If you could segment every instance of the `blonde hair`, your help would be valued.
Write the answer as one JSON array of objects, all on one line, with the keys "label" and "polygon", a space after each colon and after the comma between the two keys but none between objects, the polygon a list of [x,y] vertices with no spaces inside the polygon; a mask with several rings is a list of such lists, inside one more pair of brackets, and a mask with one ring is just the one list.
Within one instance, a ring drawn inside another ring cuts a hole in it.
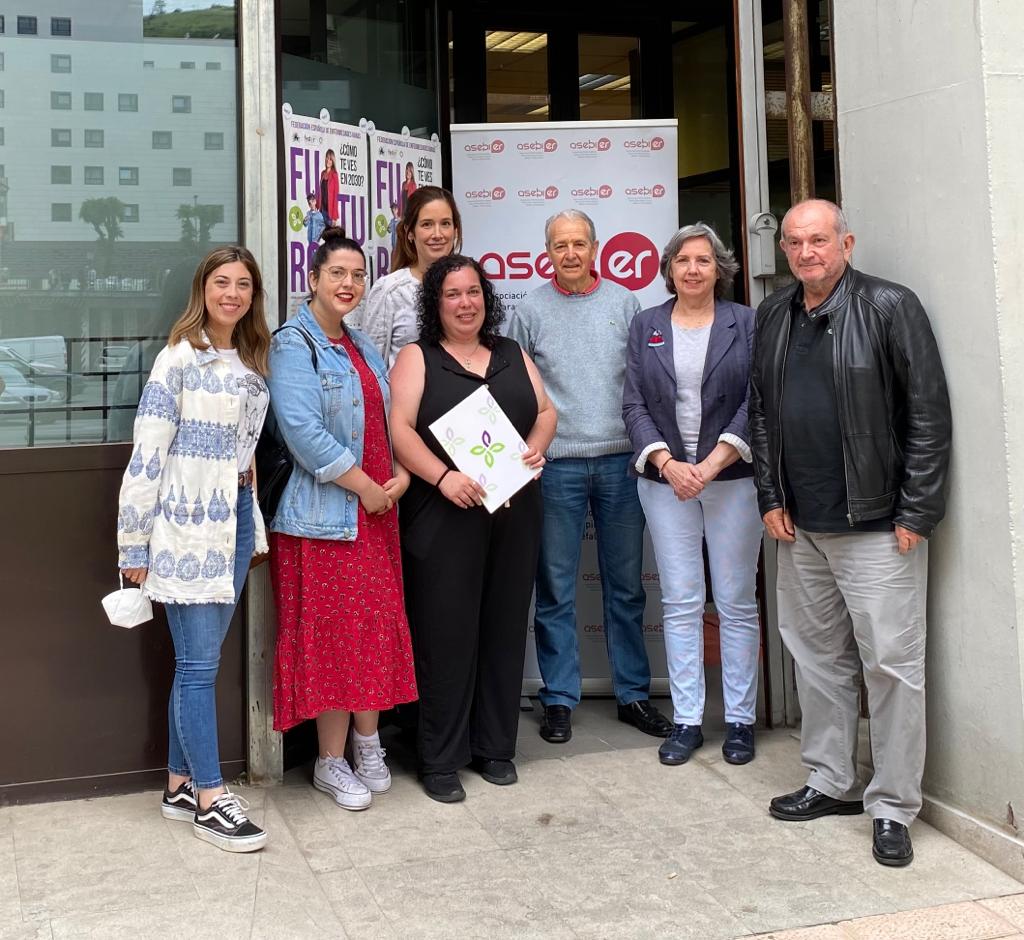
[{"label": "blonde hair", "polygon": [[240,246],[221,246],[210,251],[199,264],[193,278],[188,302],[183,313],[171,328],[168,344],[172,346],[186,338],[195,349],[206,350],[211,346],[203,337],[208,314],[205,303],[206,282],[216,269],[226,264],[240,262],[246,266],[252,279],[252,306],[234,327],[232,338],[240,359],[245,365],[265,376],[269,374],[269,351],[271,339],[265,316],[265,298],[261,273],[254,257],[248,249]]}]

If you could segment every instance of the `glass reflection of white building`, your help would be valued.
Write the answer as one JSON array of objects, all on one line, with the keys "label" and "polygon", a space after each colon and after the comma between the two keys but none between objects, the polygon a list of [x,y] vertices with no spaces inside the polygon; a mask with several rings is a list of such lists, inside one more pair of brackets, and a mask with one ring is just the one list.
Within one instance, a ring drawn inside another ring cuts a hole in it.
[{"label": "glass reflection of white building", "polygon": [[[115,441],[129,438],[140,386],[172,323],[184,308],[195,263],[214,244],[237,241],[239,196],[236,20],[234,7],[213,5],[183,14],[190,23],[223,18],[223,33],[204,27],[203,38],[188,35],[171,3],[137,0],[34,0],[28,13],[0,13],[0,354],[31,363],[23,380],[26,388],[60,386],[60,400],[17,394],[18,383],[6,383],[0,394],[0,447]],[[61,370],[63,382],[40,372],[47,366]],[[161,15],[146,21],[156,5]]]},{"label": "glass reflection of white building", "polygon": [[[233,36],[220,39],[144,39],[142,0],[35,0],[31,16],[5,15],[1,40],[0,175],[7,181],[5,242],[97,242],[97,231],[79,216],[84,202],[113,198],[123,203],[120,243],[177,242],[183,234],[180,207],[213,206],[206,218],[217,220],[208,231],[212,241],[232,240],[237,232],[236,47]],[[76,276],[69,271],[57,274],[63,282]],[[5,75],[21,76],[16,83],[4,82]]]}]

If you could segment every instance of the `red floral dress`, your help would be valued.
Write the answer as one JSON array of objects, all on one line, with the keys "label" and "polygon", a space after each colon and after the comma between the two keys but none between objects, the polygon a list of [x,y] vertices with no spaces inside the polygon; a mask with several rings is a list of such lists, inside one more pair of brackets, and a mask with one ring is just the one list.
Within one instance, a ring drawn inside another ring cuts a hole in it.
[{"label": "red floral dress", "polygon": [[[384,709],[417,699],[411,642],[403,598],[397,509],[382,515],[369,515],[358,505],[358,539],[351,541],[313,539],[272,532],[271,576],[277,605],[278,627],[274,681],[274,728],[282,732],[327,710],[367,711]],[[365,413],[365,433],[362,468],[379,485],[392,477],[392,458],[385,420],[383,399],[377,380],[353,343],[345,335],[340,341],[357,370],[362,385]]]}]

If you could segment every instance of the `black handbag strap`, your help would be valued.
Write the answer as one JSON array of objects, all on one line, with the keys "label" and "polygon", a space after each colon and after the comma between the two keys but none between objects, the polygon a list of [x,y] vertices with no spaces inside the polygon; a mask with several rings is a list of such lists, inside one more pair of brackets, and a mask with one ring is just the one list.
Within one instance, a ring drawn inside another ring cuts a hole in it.
[{"label": "black handbag strap", "polygon": [[290,322],[281,326],[274,330],[272,336],[286,329],[293,329],[298,331],[310,350],[314,372],[316,372],[318,367],[318,356],[315,342],[303,327],[296,323]]}]

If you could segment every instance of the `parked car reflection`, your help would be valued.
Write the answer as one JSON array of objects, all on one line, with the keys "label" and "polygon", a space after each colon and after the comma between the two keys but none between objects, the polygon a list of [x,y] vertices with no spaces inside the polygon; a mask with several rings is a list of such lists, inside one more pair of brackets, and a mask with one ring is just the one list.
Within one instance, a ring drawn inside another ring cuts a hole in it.
[{"label": "parked car reflection", "polygon": [[18,367],[8,362],[0,362],[0,411],[24,411],[34,407],[50,407],[63,405],[66,397],[62,391],[39,384],[27,375]]}]

